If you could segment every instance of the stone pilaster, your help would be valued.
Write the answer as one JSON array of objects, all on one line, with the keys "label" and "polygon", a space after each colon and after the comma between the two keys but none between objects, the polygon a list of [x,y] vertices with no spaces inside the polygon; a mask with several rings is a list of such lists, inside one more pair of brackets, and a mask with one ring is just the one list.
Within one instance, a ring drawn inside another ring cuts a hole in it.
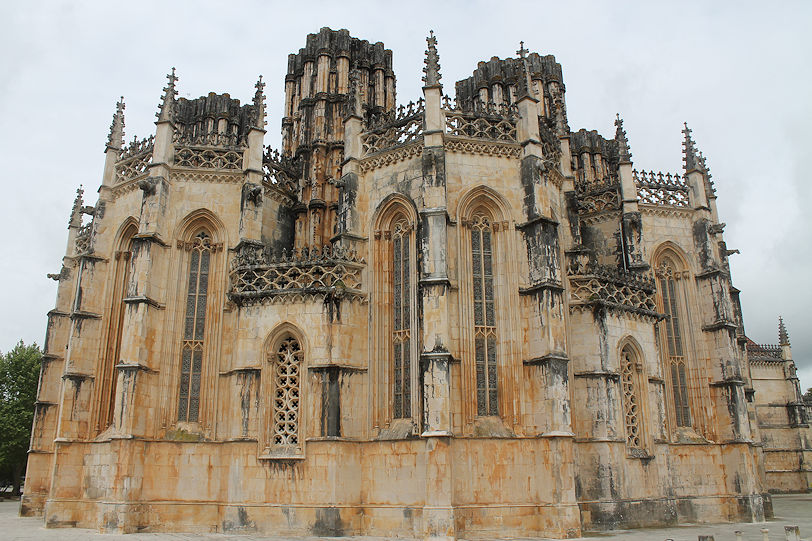
[{"label": "stone pilaster", "polygon": [[167,248],[166,215],[170,189],[169,176],[174,157],[174,114],[176,103],[174,67],[169,75],[156,125],[152,162],[148,169],[148,176],[137,183],[143,195],[138,230],[132,241],[132,256],[130,261],[129,282],[123,300],[125,306],[122,327],[120,358],[116,368],[118,373],[116,402],[113,423],[119,438],[142,434],[148,416],[139,413],[141,406],[153,408],[150,397],[157,390],[140,387],[157,385],[157,378],[153,377],[159,369],[160,356],[155,341],[150,339],[158,323],[156,312],[164,310],[166,288],[157,279],[156,273],[164,269]]}]

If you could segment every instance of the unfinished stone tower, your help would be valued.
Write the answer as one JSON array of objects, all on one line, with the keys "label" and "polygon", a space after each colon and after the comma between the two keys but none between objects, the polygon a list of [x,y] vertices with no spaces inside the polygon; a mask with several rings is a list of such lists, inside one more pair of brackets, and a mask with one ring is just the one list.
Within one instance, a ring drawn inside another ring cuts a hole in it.
[{"label": "unfinished stone tower", "polygon": [[112,530],[256,531],[284,535],[362,535],[428,537],[579,536],[582,530],[640,527],[691,521],[762,520],[767,512],[761,447],[754,444],[747,397],[751,382],[737,289],[733,288],[710,173],[686,125],[682,173],[637,172],[620,117],[613,138],[568,126],[562,68],[553,58],[519,49],[517,57],[480,63],[471,77],[456,84],[456,100],[444,96],[435,37],[429,37],[422,99],[397,106],[391,50],[325,27],[289,58],[281,151],[265,148],[265,103],[261,78],[251,104],[213,93],[193,100],[177,98],[175,73],[169,74],[153,136],[123,145],[124,101],[114,113],[98,203],[85,207],[80,191],[73,208],[55,309],[51,310],[22,513],[43,515],[48,526],[74,525]]}]

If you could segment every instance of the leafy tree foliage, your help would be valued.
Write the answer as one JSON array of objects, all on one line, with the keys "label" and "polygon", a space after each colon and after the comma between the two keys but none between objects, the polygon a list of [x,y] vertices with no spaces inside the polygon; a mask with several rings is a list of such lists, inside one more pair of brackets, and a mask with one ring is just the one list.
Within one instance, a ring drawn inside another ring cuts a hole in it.
[{"label": "leafy tree foliage", "polygon": [[812,388],[808,388],[806,392],[803,396],[803,399],[806,404],[812,404]]},{"label": "leafy tree foliage", "polygon": [[40,370],[41,352],[37,344],[25,345],[21,340],[12,350],[5,354],[0,354],[0,479],[12,479],[15,495],[20,495],[20,481],[26,465]]}]

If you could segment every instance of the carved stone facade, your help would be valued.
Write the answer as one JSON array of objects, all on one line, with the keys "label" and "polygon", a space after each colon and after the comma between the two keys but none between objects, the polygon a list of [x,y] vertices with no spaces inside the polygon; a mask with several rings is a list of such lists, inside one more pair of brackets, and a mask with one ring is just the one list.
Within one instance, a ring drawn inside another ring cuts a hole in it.
[{"label": "carved stone facade", "polygon": [[812,432],[808,408],[804,401],[792,356],[789,338],[783,319],[779,318],[778,345],[761,345],[747,339],[747,350],[755,395],[755,418],[764,448],[766,485],[771,492],[803,492],[812,490]]},{"label": "carved stone facade", "polygon": [[253,103],[241,104],[227,94],[178,99],[174,72],[168,76],[154,136],[123,146],[123,100],[114,115],[98,202],[92,207],[74,204],[56,304],[49,321],[22,514],[44,514],[48,526],[74,525],[116,530],[258,531],[284,535],[361,535],[432,537],[576,537],[584,530],[642,527],[692,521],[761,520],[770,513],[761,446],[755,442],[751,380],[737,290],[732,285],[708,167],[685,127],[685,171],[676,175],[636,172],[620,117],[614,139],[568,127],[561,65],[521,47],[516,58],[480,63],[472,77],[457,83],[455,100],[443,96],[436,37],[429,37],[422,98],[397,107],[391,50],[324,28],[289,58],[281,152],[265,148],[264,82],[258,81]]}]

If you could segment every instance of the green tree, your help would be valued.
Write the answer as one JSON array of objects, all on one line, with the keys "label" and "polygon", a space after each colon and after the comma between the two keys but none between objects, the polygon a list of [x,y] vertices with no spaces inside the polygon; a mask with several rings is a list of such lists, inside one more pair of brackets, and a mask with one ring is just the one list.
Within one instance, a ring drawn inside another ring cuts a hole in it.
[{"label": "green tree", "polygon": [[806,404],[812,404],[812,388],[808,388],[806,392],[803,396],[803,399]]},{"label": "green tree", "polygon": [[26,346],[21,340],[11,351],[4,355],[0,354],[0,477],[11,478],[15,495],[19,495],[21,480],[26,465],[33,420],[42,353],[36,344]]}]

